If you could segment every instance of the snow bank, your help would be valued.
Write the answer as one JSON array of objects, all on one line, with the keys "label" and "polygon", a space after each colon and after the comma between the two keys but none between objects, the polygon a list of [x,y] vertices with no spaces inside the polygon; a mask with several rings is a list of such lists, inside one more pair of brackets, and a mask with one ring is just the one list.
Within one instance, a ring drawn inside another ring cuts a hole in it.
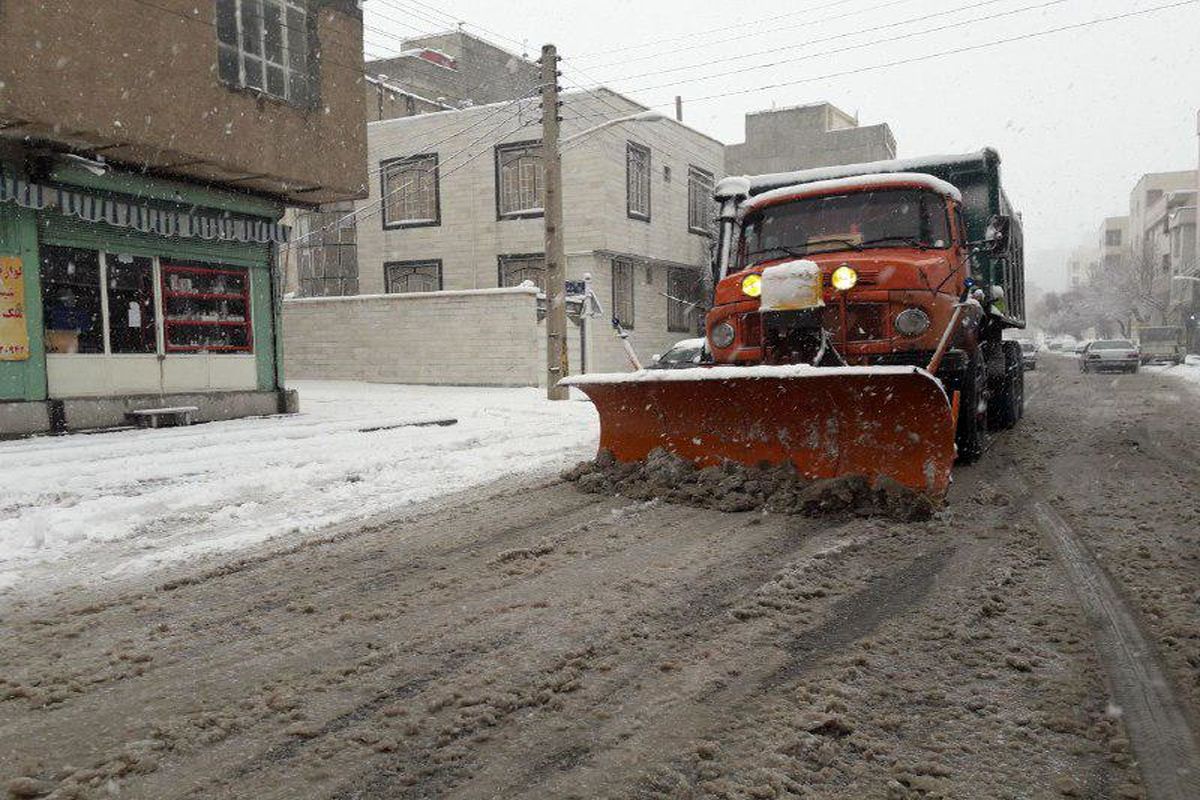
[{"label": "snow bank", "polygon": [[[549,403],[540,390],[402,386],[338,382],[297,382],[303,413],[294,416],[232,421],[181,428],[39,438],[0,442],[4,492],[0,497],[0,589],[65,572],[82,581],[149,569],[202,554],[236,549],[277,537],[293,537],[336,523],[362,519],[520,472],[560,468],[594,454],[598,427],[592,406],[581,401]],[[456,417],[459,424],[447,427],[401,427],[364,433],[361,429]]]},{"label": "snow bank", "polygon": [[1193,389],[1200,391],[1200,356],[1188,355],[1184,365],[1160,366],[1149,366],[1142,368],[1144,369],[1181,380],[1190,383]]}]

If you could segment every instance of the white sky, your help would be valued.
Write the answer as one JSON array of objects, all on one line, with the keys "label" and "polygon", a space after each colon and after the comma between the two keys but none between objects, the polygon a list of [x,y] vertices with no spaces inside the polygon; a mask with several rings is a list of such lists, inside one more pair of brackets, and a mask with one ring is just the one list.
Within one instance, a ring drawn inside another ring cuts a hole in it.
[{"label": "white sky", "polygon": [[[608,0],[437,0],[366,0],[366,35],[370,52],[394,52],[400,43],[381,32],[402,36],[449,27],[454,19],[468,23],[467,29],[517,51],[523,41],[534,58],[544,42],[554,42],[564,58],[565,85],[603,83],[644,103],[670,105],[676,93],[684,96],[685,122],[728,143],[742,140],[744,112],[825,100],[860,116],[861,124],[889,123],[896,137],[900,157],[974,150],[986,145],[1000,149],[1008,191],[1023,214],[1030,253],[1029,280],[1049,289],[1064,284],[1064,253],[1078,243],[1092,240],[1103,216],[1127,213],[1129,191],[1142,173],[1197,168],[1197,111],[1200,107],[1200,1],[1122,20],[925,61],[837,77],[830,75],[1179,2],[1184,0],[820,0],[747,5],[709,0]],[[694,98],[747,89],[751,92],[705,102]],[[733,70],[780,61],[771,67],[731,75]],[[935,32],[905,35],[972,20],[979,21]],[[803,80],[774,90],[754,87]],[[680,67],[686,69],[645,77],[633,76]],[[710,66],[711,59],[731,57],[737,60]],[[654,89],[654,85],[678,80],[684,84]],[[980,18],[1031,8],[987,21]]]}]

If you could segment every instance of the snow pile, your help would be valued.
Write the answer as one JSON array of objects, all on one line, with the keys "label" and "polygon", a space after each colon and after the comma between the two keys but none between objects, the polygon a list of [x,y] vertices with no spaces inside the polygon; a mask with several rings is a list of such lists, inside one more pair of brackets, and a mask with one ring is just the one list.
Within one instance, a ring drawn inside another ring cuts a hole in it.
[{"label": "snow pile", "polygon": [[[0,499],[0,589],[46,576],[79,580],[143,570],[202,554],[236,549],[281,536],[295,536],[336,523],[362,519],[513,474],[543,469],[554,471],[594,452],[598,424],[592,406],[582,401],[549,403],[541,390],[403,386],[339,382],[298,382],[303,413],[294,416],[239,420],[180,428],[38,438],[0,442],[0,464],[4,465],[4,492]],[[445,418],[458,419],[452,426],[390,427]]]},{"label": "snow pile", "polygon": [[1183,365],[1160,366],[1148,366],[1144,369],[1185,381],[1192,384],[1195,389],[1200,390],[1200,356],[1188,355]]},{"label": "snow pile", "polygon": [[860,475],[810,481],[801,477],[792,465],[749,467],[731,462],[699,469],[693,463],[659,448],[643,462],[619,463],[605,450],[595,460],[582,462],[562,475],[582,492],[619,495],[638,500],[660,499],[667,502],[734,513],[754,510],[808,516],[840,516],[883,517],[901,521],[927,520],[939,509],[933,500],[885,477],[873,482]]}]

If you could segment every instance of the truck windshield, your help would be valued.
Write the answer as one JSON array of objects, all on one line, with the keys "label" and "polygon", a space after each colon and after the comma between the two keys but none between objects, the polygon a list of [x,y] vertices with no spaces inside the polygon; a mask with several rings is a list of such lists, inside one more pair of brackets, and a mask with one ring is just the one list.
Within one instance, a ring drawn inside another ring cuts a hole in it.
[{"label": "truck windshield", "polygon": [[935,194],[918,190],[891,189],[807,198],[766,207],[748,215],[743,225],[741,264],[742,268],[767,260],[789,255],[800,257],[823,252],[899,246],[940,249],[949,247],[949,225],[944,201]]}]

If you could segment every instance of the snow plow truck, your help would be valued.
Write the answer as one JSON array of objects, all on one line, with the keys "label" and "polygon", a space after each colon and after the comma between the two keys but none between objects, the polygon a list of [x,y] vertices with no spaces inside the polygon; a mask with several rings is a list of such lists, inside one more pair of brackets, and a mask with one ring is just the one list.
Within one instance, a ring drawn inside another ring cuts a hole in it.
[{"label": "snow plow truck", "polygon": [[1025,327],[1022,228],[1001,186],[999,153],[990,149],[968,155],[868,163],[721,180],[714,193],[721,212],[713,267],[713,296],[705,327],[711,362],[693,369],[573,376],[562,382],[581,388],[595,404],[601,423],[600,447],[622,462],[639,461],[660,448],[705,467],[731,461],[753,466],[791,462],[802,477],[813,479],[860,475],[876,481],[885,476],[939,500],[947,493],[953,462],[978,460],[987,447],[989,432],[1014,426],[1023,414],[1023,367],[1019,343],[1002,339],[1004,329]]}]

